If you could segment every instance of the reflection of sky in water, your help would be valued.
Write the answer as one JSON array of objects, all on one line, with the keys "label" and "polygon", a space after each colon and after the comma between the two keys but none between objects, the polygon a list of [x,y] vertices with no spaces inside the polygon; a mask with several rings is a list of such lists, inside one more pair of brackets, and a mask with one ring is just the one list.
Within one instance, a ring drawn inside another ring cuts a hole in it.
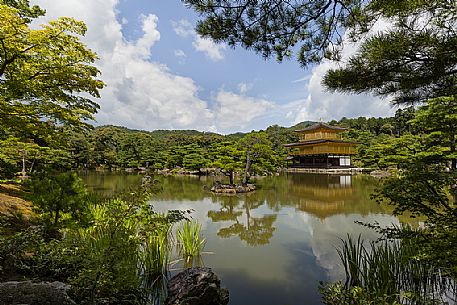
[{"label": "reflection of sky in water", "polygon": [[215,196],[204,190],[203,185],[212,185],[209,179],[191,179],[187,177],[157,177],[163,184],[164,190],[152,199],[153,207],[160,212],[170,209],[194,210],[191,216],[202,224],[203,234],[207,241],[205,251],[213,253],[203,255],[204,265],[213,268],[222,280],[222,284],[230,290],[230,305],[260,304],[264,305],[299,304],[321,304],[318,289],[318,282],[341,279],[344,274],[335,248],[347,234],[354,236],[361,234],[366,239],[377,239],[377,233],[353,222],[359,221],[372,223],[376,221],[382,225],[387,225],[398,222],[388,211],[369,200],[369,194],[373,188],[373,182],[361,177],[346,177],[318,175],[290,175],[263,179],[259,181],[260,188],[254,194],[228,197]]}]

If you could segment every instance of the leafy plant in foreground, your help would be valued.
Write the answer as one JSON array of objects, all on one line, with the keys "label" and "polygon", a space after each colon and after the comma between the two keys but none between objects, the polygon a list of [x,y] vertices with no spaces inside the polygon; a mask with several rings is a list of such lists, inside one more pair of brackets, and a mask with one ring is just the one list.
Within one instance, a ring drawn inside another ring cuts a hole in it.
[{"label": "leafy plant in foreground", "polygon": [[177,236],[180,248],[180,252],[187,263],[189,263],[192,259],[200,256],[206,244],[206,240],[200,235],[201,228],[201,224],[195,221],[185,221],[177,231]]},{"label": "leafy plant in foreground", "polygon": [[360,237],[356,241],[349,237],[344,241],[341,247],[337,250],[346,273],[346,285],[339,282],[328,285],[322,283],[321,287],[324,303],[328,305],[337,304],[440,304],[447,304],[448,298],[455,298],[456,282],[442,274],[441,270],[429,261],[424,261],[417,258],[418,248],[413,240],[405,239],[401,241],[395,240],[386,240],[379,243],[372,242],[366,245]]}]

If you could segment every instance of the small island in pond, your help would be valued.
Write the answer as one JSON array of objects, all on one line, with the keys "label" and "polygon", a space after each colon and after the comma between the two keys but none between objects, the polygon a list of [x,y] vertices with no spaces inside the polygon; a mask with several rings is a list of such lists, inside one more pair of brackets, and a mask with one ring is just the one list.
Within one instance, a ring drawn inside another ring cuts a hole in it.
[{"label": "small island in pond", "polygon": [[210,192],[221,194],[227,194],[246,193],[251,192],[256,190],[256,185],[254,184],[222,184],[218,181],[216,181],[212,187]]}]

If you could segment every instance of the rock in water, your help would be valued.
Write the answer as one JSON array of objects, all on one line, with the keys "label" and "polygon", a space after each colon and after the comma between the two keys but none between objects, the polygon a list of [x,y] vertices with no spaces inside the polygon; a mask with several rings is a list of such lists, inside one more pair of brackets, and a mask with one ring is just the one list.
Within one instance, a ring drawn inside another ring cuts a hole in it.
[{"label": "rock in water", "polygon": [[228,304],[229,298],[229,293],[227,289],[220,287],[220,280],[210,268],[194,267],[181,272],[172,278],[168,283],[168,296],[165,305],[224,305]]},{"label": "rock in water", "polygon": [[74,305],[75,301],[71,300],[67,293],[70,288],[70,286],[60,282],[39,282],[35,283],[30,281],[26,281],[20,282],[12,281],[8,282],[0,283],[0,305]]}]

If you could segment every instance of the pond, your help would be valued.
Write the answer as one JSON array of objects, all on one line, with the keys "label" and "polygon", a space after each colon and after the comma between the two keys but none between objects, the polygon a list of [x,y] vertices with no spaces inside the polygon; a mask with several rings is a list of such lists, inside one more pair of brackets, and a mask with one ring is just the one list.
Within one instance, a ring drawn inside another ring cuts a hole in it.
[{"label": "pond", "polygon": [[[335,249],[348,234],[372,240],[377,238],[376,232],[354,222],[372,223],[377,222],[382,225],[399,224],[399,219],[391,215],[390,208],[378,205],[369,198],[378,181],[366,176],[345,176],[310,174],[286,174],[274,177],[268,177],[257,180],[258,190],[250,194],[236,195],[214,195],[209,190],[215,178],[183,176],[185,177],[155,176],[163,189],[151,199],[155,210],[164,211],[171,209],[193,210],[191,216],[202,224],[202,233],[207,241],[202,260],[204,265],[213,269],[222,280],[222,285],[230,290],[230,305],[296,305],[300,304],[313,305],[321,304],[318,288],[320,281],[331,281],[343,279],[344,273]],[[141,183],[141,176],[97,173],[87,173],[83,177],[90,188],[95,191],[111,194],[125,190],[130,186]]]}]

